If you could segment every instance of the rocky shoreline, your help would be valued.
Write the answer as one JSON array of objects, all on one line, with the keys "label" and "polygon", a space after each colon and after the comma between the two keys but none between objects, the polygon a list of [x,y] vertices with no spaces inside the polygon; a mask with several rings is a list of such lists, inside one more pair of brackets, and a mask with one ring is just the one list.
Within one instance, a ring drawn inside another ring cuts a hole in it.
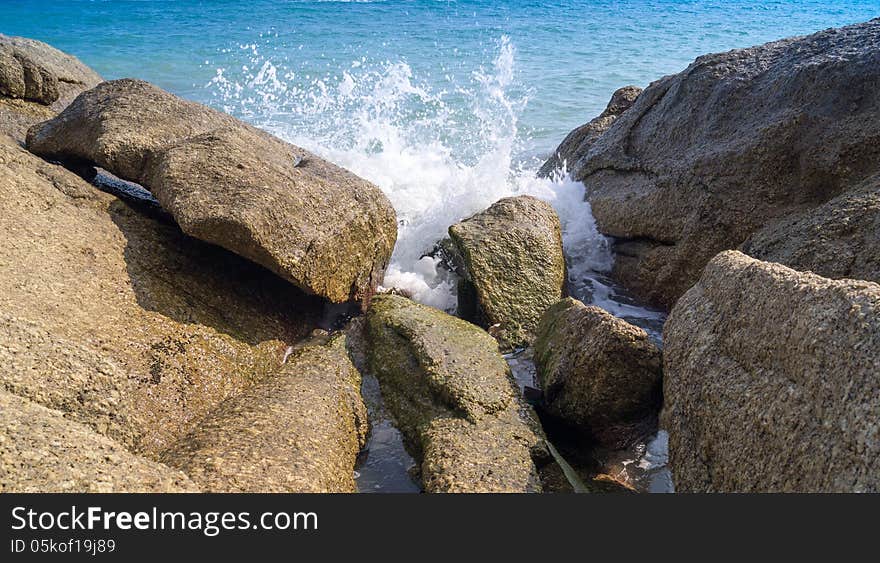
[{"label": "rocky shoreline", "polygon": [[[699,58],[688,68],[642,89],[630,85],[616,91],[604,113],[571,133],[538,172],[545,177],[566,172],[584,185],[599,228],[614,243],[614,279],[640,299],[669,311],[661,350],[643,329],[569,296],[559,219],[550,205],[529,196],[507,198],[449,228],[449,238],[437,244],[447,267],[460,281],[456,317],[380,287],[398,233],[394,209],[379,188],[331,163],[216,110],[181,99],[139,79],[103,80],[78,60],[38,41],[0,35],[0,309],[0,491],[67,491],[356,492],[356,460],[369,440],[370,422],[361,387],[365,377],[378,380],[385,406],[416,466],[411,475],[425,492],[514,492],[629,491],[633,486],[603,474],[592,450],[621,450],[663,428],[669,433],[670,465],[677,491],[880,491],[880,28],[876,21]],[[521,394],[503,352],[534,356],[535,388]],[[138,199],[99,189],[108,174],[150,197]]]}]

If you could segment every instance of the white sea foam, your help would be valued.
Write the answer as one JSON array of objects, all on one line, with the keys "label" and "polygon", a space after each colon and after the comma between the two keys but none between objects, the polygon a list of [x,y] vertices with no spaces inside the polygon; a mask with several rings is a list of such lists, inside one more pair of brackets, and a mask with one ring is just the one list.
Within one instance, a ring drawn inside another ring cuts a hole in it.
[{"label": "white sea foam", "polygon": [[264,58],[254,44],[240,46],[250,60],[240,69],[219,69],[209,86],[219,106],[345,167],[378,185],[393,203],[399,222],[398,242],[382,285],[408,290],[418,301],[449,311],[455,307],[455,285],[437,269],[437,261],[424,255],[446,234],[449,226],[509,195],[530,194],[552,203],[560,217],[573,286],[591,285],[597,297],[608,298],[607,306],[615,306],[594,280],[596,273],[608,271],[613,263],[607,240],[598,233],[581,185],[566,178],[552,180],[535,178],[538,160],[517,157],[524,145],[517,121],[528,100],[528,93],[516,82],[515,47],[506,36],[498,41],[496,56],[483,67],[473,69],[465,81],[448,77],[444,89],[432,88],[418,79],[405,61],[373,61],[364,57],[352,61],[340,72],[316,76],[313,71]]}]

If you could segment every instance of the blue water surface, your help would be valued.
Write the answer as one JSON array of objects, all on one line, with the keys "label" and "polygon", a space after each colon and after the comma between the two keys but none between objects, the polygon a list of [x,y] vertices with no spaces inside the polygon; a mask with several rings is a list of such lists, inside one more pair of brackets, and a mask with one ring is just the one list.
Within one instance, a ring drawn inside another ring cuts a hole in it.
[{"label": "blue water surface", "polygon": [[600,111],[615,88],[630,83],[644,86],[660,76],[680,70],[700,54],[756,44],[783,37],[880,17],[880,0],[580,0],[537,2],[523,0],[457,1],[398,0],[353,2],[277,0],[4,0],[0,2],[0,32],[40,39],[75,54],[107,78],[133,76],[145,79],[186,97],[210,103],[210,92],[205,88],[218,66],[228,68],[243,65],[248,54],[239,47],[251,44],[295,60],[300,70],[329,75],[347,68],[356,59],[405,61],[419,79],[444,89],[449,74],[468,73],[491,60],[499,37],[506,34],[516,49],[519,85],[529,90],[529,101],[519,120],[535,147],[549,149],[569,130]]}]

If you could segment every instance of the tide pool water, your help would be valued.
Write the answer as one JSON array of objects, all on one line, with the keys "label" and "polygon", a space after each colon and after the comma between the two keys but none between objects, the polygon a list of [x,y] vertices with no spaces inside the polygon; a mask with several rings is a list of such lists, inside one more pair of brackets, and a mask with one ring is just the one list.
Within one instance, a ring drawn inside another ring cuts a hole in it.
[{"label": "tide pool water", "polygon": [[352,2],[277,0],[0,0],[0,33],[32,36],[76,55],[107,78],[141,77],[184,97],[223,109],[346,167],[379,185],[392,201],[399,218],[399,241],[384,283],[410,290],[419,301],[449,310],[456,304],[452,284],[437,274],[435,261],[424,256],[451,224],[510,194],[530,193],[551,201],[561,216],[575,294],[602,303],[620,316],[653,316],[612,299],[614,290],[597,275],[612,265],[606,241],[598,235],[580,186],[565,180],[537,180],[533,172],[568,131],[599,113],[615,89],[626,84],[645,86],[658,77],[681,70],[698,55],[866,20],[880,15],[880,0],[687,1],[681,0],[458,1],[397,0]]}]

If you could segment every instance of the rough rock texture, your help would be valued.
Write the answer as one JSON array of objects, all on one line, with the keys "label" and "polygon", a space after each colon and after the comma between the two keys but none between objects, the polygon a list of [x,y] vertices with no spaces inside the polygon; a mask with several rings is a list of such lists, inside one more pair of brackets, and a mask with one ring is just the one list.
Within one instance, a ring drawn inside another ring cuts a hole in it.
[{"label": "rough rock texture", "polygon": [[798,270],[808,270],[821,276],[835,279],[846,278],[860,279],[880,283],[880,175],[875,175],[851,190],[812,210],[785,218],[755,233],[740,249],[747,254],[761,260],[781,263]]},{"label": "rough rock texture", "polygon": [[677,491],[880,491],[880,284],[850,280],[835,281],[775,264],[758,261],[735,251],[722,252],[708,264],[700,281],[679,300],[665,326],[663,424],[670,434],[670,461]]},{"label": "rough rock texture", "polygon": [[573,178],[578,176],[582,165],[580,161],[597,139],[608,130],[617,118],[632,106],[642,89],[636,86],[625,86],[615,91],[604,111],[598,116],[587,123],[571,131],[539,170],[538,176],[544,178],[551,177],[567,171]]},{"label": "rough rock texture", "polygon": [[101,77],[77,59],[44,43],[26,38],[0,35],[0,133],[7,133],[22,142],[27,130],[31,125],[50,118],[63,109],[81,92],[94,86],[101,82]]},{"label": "rough rock texture", "polygon": [[505,361],[491,336],[470,323],[397,295],[376,295],[368,316],[368,329],[370,363],[381,384],[383,396],[414,457],[421,462],[421,476],[425,490],[431,492],[539,492],[542,487],[536,463],[547,463],[549,456],[542,432],[531,409],[521,401]]},{"label": "rough rock texture", "polygon": [[197,488],[184,474],[157,463],[132,454],[116,442],[98,434],[86,426],[66,419],[61,412],[49,409],[25,399],[0,390],[0,492],[81,492],[98,493],[121,492],[197,492]]},{"label": "rough rock texture", "polygon": [[877,172],[880,156],[880,19],[866,23],[725,53],[702,56],[681,73],[658,80],[650,86],[580,158],[576,178],[583,181],[600,231],[624,241],[614,273],[627,287],[655,304],[669,306],[697,280],[703,267],[718,251],[738,247],[754,232],[786,216],[820,206]]},{"label": "rough rock texture", "polygon": [[587,306],[573,298],[565,298],[549,309],[542,318],[535,344],[535,359],[539,382],[543,390],[545,407],[548,412],[589,433],[603,446],[621,448],[656,428],[656,419],[661,400],[662,356],[644,330],[628,323],[595,306]]},{"label": "rough rock texture", "polygon": [[269,377],[221,405],[193,432],[163,454],[162,461],[184,471],[207,492],[355,492],[354,467],[358,453],[365,443],[368,432],[367,411],[360,394],[361,376],[348,358],[344,337],[337,337],[327,344],[314,344],[293,352],[278,375]]},{"label": "rough rock texture", "polygon": [[381,190],[347,171],[220,112],[192,102],[185,101],[146,82],[127,79],[106,82],[80,96],[60,116],[29,129],[27,147],[41,156],[65,161],[72,165],[94,164],[149,189],[187,234],[223,247],[267,267],[305,290],[336,302],[368,300],[381,278],[397,237],[394,210]]},{"label": "rough rock texture", "polygon": [[562,296],[565,284],[565,265],[559,219],[550,204],[530,196],[520,196],[501,199],[485,211],[449,228],[449,233],[461,262],[459,272],[462,276],[459,291],[459,315],[487,328],[497,337],[503,349],[510,349],[530,342],[543,312]]},{"label": "rough rock texture", "polygon": [[0,388],[65,413],[67,418],[85,424],[134,451],[154,455],[194,427],[195,423],[222,401],[279,368],[287,345],[312,331],[321,314],[322,302],[306,295],[270,272],[229,252],[183,235],[173,223],[157,220],[96,189],[68,170],[44,161],[22,149],[12,138],[0,136],[0,325]]}]

